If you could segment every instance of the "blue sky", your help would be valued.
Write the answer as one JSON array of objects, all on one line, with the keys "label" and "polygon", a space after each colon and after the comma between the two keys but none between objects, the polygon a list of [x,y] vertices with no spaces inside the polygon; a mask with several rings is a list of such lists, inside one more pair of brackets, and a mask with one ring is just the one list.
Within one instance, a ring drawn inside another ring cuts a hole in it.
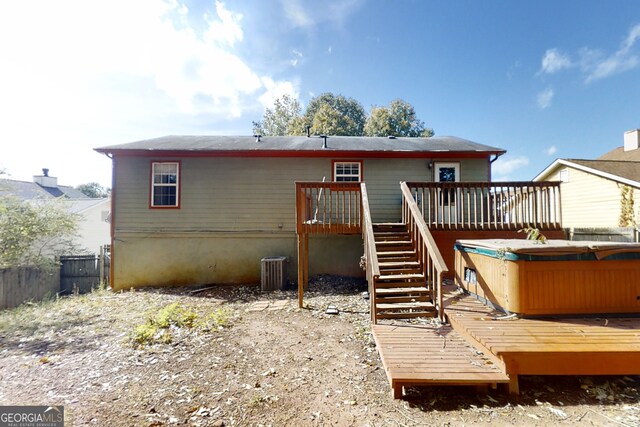
[{"label": "blue sky", "polygon": [[29,180],[47,166],[62,184],[74,185],[94,181],[110,186],[111,162],[92,148],[173,134],[251,134],[251,120],[258,120],[275,98],[287,92],[299,98],[304,106],[314,96],[328,91],[357,99],[367,110],[400,97],[414,105],[419,117],[439,135],[452,135],[508,150],[494,165],[494,180],[530,180],[556,158],[594,158],[622,144],[624,131],[640,127],[640,3],[635,0],[598,1],[568,0],[521,2],[506,0],[461,1],[301,0],[206,1],[160,0],[63,1],[2,2],[0,8],[0,165],[15,179]]}]

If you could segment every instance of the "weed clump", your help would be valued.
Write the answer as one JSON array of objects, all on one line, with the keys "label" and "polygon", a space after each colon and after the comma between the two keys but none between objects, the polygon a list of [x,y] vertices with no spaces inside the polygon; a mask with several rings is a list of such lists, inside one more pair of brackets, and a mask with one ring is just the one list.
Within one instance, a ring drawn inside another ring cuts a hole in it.
[{"label": "weed clump", "polygon": [[168,344],[173,343],[173,335],[172,331],[179,329],[196,329],[205,332],[214,331],[222,329],[230,324],[231,313],[226,309],[220,308],[204,316],[200,315],[192,309],[175,302],[164,307],[152,315],[149,315],[144,323],[136,327],[131,340],[137,345],[141,347],[157,343]]}]

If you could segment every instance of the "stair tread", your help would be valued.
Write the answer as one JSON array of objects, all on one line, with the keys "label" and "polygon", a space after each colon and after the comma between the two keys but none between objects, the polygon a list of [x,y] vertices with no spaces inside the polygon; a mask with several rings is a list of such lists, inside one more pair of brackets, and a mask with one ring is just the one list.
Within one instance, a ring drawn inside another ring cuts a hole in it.
[{"label": "stair tread", "polygon": [[424,275],[422,274],[416,273],[413,273],[409,274],[398,274],[384,275],[380,275],[379,278],[381,280],[393,280],[414,279],[424,279]]},{"label": "stair tread", "polygon": [[430,293],[430,290],[425,287],[398,287],[396,288],[382,288],[376,289],[376,294],[388,294],[409,293]]},{"label": "stair tread", "polygon": [[411,267],[418,266],[421,264],[417,261],[383,261],[378,263],[380,267],[391,267],[402,266]]},{"label": "stair tread", "polygon": [[377,303],[376,306],[377,309],[401,309],[424,308],[435,308],[431,302],[419,301],[414,302],[392,303]]}]

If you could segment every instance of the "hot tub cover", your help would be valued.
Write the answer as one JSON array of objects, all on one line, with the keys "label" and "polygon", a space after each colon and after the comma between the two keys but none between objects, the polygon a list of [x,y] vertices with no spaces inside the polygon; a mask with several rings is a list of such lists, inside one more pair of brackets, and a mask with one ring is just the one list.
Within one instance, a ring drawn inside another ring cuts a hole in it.
[{"label": "hot tub cover", "polygon": [[640,243],[585,241],[548,240],[544,243],[537,241],[521,239],[480,239],[476,240],[458,240],[456,243],[456,250],[475,249],[486,250],[495,253],[510,253],[519,256],[538,256],[542,257],[567,256],[585,254],[590,254],[594,255],[596,259],[602,259],[614,255],[628,253],[640,254]]}]

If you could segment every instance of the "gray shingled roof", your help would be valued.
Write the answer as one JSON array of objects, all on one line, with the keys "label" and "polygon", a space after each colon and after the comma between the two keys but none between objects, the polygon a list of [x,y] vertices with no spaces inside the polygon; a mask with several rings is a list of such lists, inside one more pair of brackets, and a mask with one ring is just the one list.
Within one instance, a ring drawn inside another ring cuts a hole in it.
[{"label": "gray shingled roof", "polygon": [[595,160],[573,159],[566,159],[566,161],[571,162],[586,167],[633,181],[640,182],[640,162],[631,161],[609,160]]},{"label": "gray shingled roof", "polygon": [[59,185],[55,187],[47,187],[41,186],[34,182],[12,180],[8,179],[2,179],[0,182],[0,194],[10,194],[23,200],[46,199],[62,197],[77,199],[89,198],[78,190],[72,187]]},{"label": "gray shingled roof", "polygon": [[308,137],[304,136],[277,136],[261,137],[259,143],[253,136],[165,136],[163,137],[122,144],[96,148],[96,151],[104,153],[135,151],[188,151],[192,152],[247,151],[299,151],[303,152],[320,151],[404,152],[478,152],[490,154],[505,153],[503,149],[480,144],[460,138],[448,136],[425,138],[350,137],[340,136],[331,136],[327,138],[327,149],[322,149],[323,139],[317,136]]},{"label": "gray shingled roof", "polygon": [[623,146],[614,149],[600,156],[597,160],[620,161],[640,161],[640,149],[625,151]]}]

